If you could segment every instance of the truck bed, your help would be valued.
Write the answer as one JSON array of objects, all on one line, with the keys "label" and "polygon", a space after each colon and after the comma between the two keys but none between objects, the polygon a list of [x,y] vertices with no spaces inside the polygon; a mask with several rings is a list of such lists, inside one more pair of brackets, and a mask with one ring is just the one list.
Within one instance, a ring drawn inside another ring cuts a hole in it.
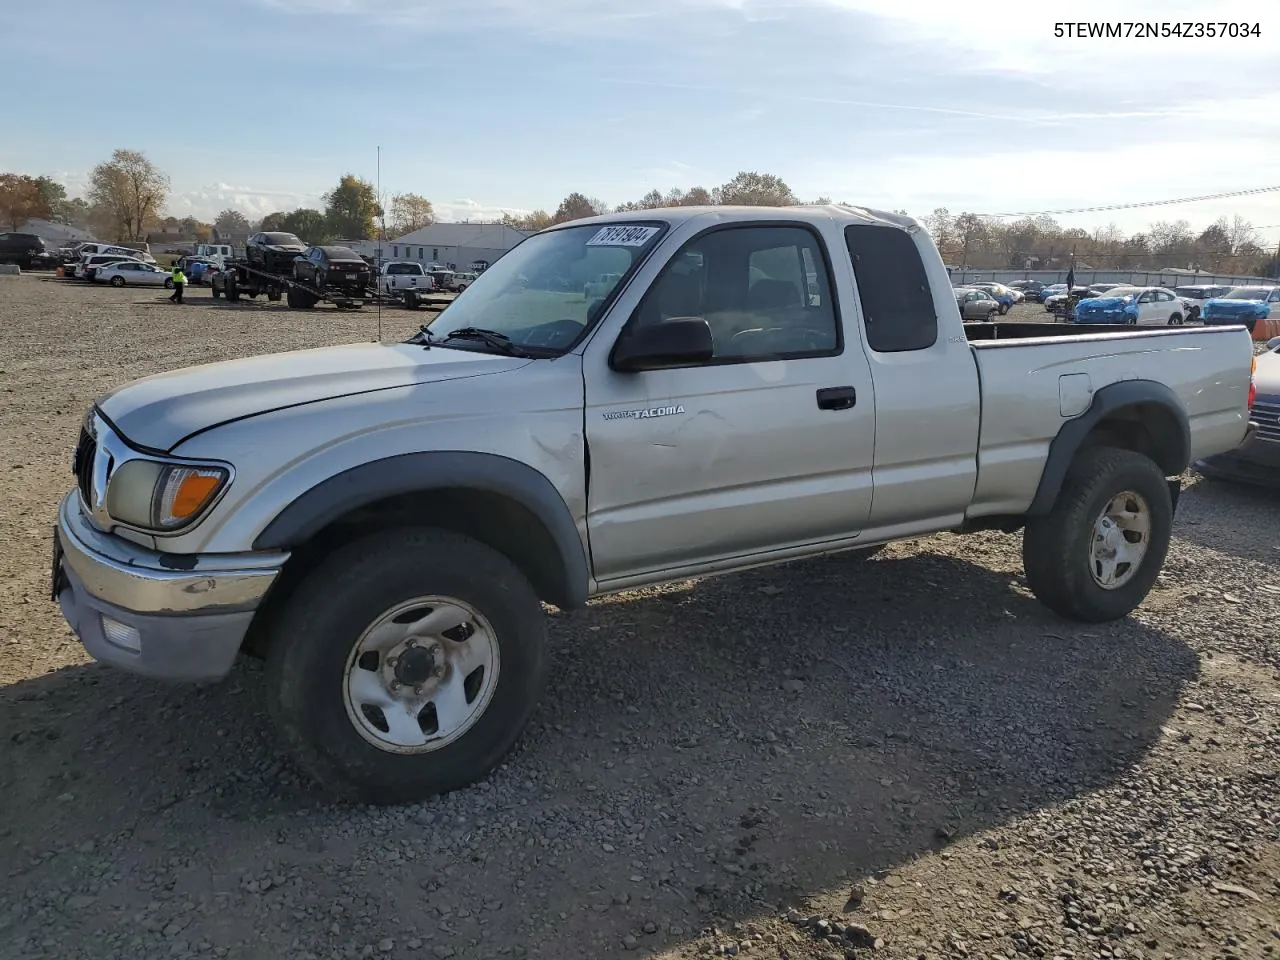
[{"label": "truck bed", "polygon": [[1243,439],[1246,428],[1246,391],[1253,354],[1251,337],[1243,327],[1151,327],[1038,323],[965,324],[981,386],[981,414],[978,455],[978,480],[968,517],[1022,514],[1030,504],[1053,439],[1064,422],[1086,413],[1098,391],[1114,383],[1154,378],[1174,392],[1189,421],[1192,461],[1208,450],[1230,449]]}]

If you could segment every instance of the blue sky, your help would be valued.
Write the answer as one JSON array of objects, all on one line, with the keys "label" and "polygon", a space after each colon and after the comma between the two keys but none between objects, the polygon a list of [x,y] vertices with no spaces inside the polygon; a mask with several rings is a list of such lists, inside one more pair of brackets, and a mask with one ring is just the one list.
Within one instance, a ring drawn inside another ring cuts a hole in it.
[{"label": "blue sky", "polygon": [[[0,89],[29,89],[38,75],[49,93],[0,105],[0,168],[60,176],[75,194],[93,165],[121,145],[143,150],[172,177],[171,214],[209,217],[228,205],[253,215],[310,204],[347,170],[374,180],[380,144],[384,193],[411,190],[428,196],[449,220],[553,206],[572,189],[618,204],[654,188],[714,186],[744,168],[778,173],[800,194],[927,213],[936,206],[999,213],[1160,199],[1280,184],[1280,7],[1272,0],[1214,3],[1209,0],[1075,0],[1069,5],[942,0],[430,0],[223,0],[207,6],[132,0],[108,15],[96,0],[60,0],[56,16],[34,4],[5,4],[0,31],[14,38],[0,67]],[[1055,39],[1054,20],[1261,21],[1261,39]],[[1066,224],[1144,229],[1152,220],[1184,217],[1197,225],[1238,212],[1260,225],[1280,224],[1279,193],[1241,200],[1060,218]],[[1264,242],[1280,240],[1279,226],[1263,231]]]}]

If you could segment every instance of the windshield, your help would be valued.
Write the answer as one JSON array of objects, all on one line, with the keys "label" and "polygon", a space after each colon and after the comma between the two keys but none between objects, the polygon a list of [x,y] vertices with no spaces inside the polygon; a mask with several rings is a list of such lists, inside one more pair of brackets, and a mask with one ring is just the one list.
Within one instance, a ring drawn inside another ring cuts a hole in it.
[{"label": "windshield", "polygon": [[1230,290],[1223,299],[1261,301],[1265,300],[1269,292],[1269,288],[1249,287],[1241,287]]},{"label": "windshield", "polygon": [[302,242],[297,236],[287,233],[267,233],[263,235],[265,243],[269,245],[286,245],[303,246]]},{"label": "windshield", "polygon": [[665,233],[666,224],[651,221],[643,223],[584,224],[535,234],[517,245],[473,281],[428,327],[431,336],[438,340],[465,328],[479,328],[503,335],[516,347],[557,353],[569,349],[599,317],[617,289],[649,253]]},{"label": "windshield", "polygon": [[1208,296],[1210,291],[1199,287],[1178,287],[1173,290],[1178,296],[1193,299],[1204,299]]},{"label": "windshield", "polygon": [[1137,296],[1143,292],[1142,288],[1127,286],[1115,286],[1098,295],[1110,298],[1115,297],[1121,298],[1129,296]]}]

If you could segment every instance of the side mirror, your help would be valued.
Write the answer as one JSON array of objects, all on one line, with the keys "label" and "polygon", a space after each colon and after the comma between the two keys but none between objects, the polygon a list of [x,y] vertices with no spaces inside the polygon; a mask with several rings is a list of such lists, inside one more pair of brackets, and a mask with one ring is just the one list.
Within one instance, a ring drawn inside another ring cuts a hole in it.
[{"label": "side mirror", "polygon": [[642,326],[619,340],[614,346],[610,360],[611,367],[617,372],[632,372],[695,365],[708,362],[714,357],[714,344],[709,325],[703,318],[673,318],[657,324]]}]

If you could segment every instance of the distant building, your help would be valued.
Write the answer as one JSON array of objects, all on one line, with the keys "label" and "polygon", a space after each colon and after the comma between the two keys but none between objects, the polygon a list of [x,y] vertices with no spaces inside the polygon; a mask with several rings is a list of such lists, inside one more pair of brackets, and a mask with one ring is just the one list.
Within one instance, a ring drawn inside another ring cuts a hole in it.
[{"label": "distant building", "polygon": [[28,220],[17,232],[31,233],[43,238],[51,247],[57,247],[69,244],[94,241],[96,239],[91,232],[71,226],[42,219]]},{"label": "distant building", "polygon": [[[455,264],[460,270],[466,270],[473,262],[481,261],[491,264],[532,234],[501,223],[435,223],[397,239],[381,243],[383,257],[394,260],[408,260],[425,263]],[[372,250],[359,250],[365,256],[373,256]],[[372,248],[378,245],[376,241],[365,241]]]},{"label": "distant building", "polygon": [[211,229],[211,242],[218,244],[228,244],[238,253],[243,253],[248,238],[254,231],[243,229],[230,229],[224,231],[215,226]]},{"label": "distant building", "polygon": [[147,234],[146,241],[151,248],[152,253],[179,253],[190,250],[199,240],[181,229],[161,229]]}]

